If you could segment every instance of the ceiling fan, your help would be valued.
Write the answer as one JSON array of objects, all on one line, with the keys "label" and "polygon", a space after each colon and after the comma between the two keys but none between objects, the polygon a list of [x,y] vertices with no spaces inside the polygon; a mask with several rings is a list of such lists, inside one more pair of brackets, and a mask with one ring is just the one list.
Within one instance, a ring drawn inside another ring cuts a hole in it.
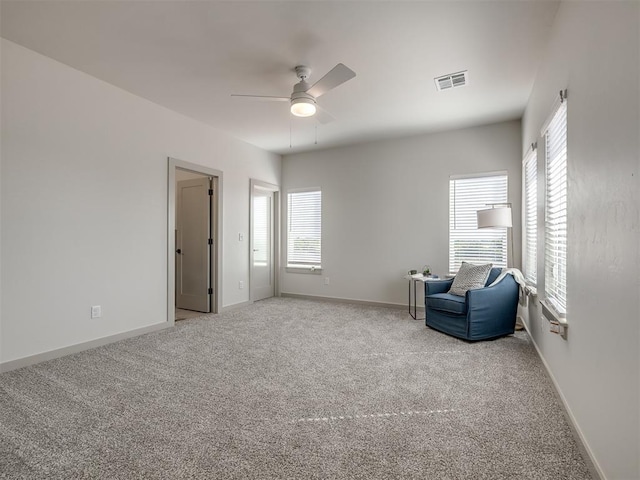
[{"label": "ceiling fan", "polygon": [[295,85],[290,97],[267,96],[255,95],[244,95],[232,94],[231,97],[236,97],[266,101],[290,101],[290,110],[293,115],[300,117],[309,117],[318,113],[317,119],[322,123],[327,123],[334,118],[317,105],[316,99],[327,92],[351,79],[357,75],[350,69],[341,63],[339,63],[312,86],[307,81],[311,72],[309,67],[300,65],[295,67],[295,72],[300,81]]}]

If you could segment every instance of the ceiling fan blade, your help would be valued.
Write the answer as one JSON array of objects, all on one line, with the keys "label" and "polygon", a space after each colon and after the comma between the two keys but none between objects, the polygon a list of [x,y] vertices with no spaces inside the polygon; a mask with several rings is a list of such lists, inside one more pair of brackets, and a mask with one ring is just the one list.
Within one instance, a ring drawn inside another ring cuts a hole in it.
[{"label": "ceiling fan blade", "polygon": [[330,71],[326,75],[320,79],[310,88],[305,92],[317,98],[334,88],[351,79],[357,75],[350,69],[341,63],[339,63]]},{"label": "ceiling fan blade", "polygon": [[316,105],[316,107],[317,107],[315,116],[318,122],[322,124],[326,124],[335,121],[335,117],[334,117],[320,106]]},{"label": "ceiling fan blade", "polygon": [[290,102],[290,97],[267,96],[253,95],[247,95],[231,94],[231,97],[237,98],[245,100],[271,101],[285,101]]}]

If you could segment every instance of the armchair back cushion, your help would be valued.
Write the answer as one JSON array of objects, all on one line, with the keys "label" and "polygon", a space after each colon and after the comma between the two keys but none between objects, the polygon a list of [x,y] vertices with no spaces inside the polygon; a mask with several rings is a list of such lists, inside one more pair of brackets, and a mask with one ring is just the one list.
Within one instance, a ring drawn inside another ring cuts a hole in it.
[{"label": "armchair back cushion", "polygon": [[501,273],[501,268],[495,267],[491,269],[489,275],[485,284],[485,286],[488,286],[492,284],[498,277]]}]

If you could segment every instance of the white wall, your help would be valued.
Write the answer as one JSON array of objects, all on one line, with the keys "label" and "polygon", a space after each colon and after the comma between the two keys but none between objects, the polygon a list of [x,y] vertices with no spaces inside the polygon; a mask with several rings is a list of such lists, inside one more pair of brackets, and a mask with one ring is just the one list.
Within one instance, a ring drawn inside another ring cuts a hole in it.
[{"label": "white wall", "polygon": [[[282,176],[283,190],[306,187],[321,187],[323,205],[322,228],[322,275],[282,273],[281,292],[397,304],[407,304],[407,282],[402,278],[409,269],[420,269],[428,263],[435,274],[448,274],[448,241],[449,175],[501,170],[509,170],[509,201],[514,204],[514,244],[519,245],[520,232],[521,176],[521,126],[519,120],[504,123],[394,140],[376,142],[283,157]],[[324,286],[324,277],[330,277],[330,285]],[[519,264],[520,252],[516,250],[515,261]]]},{"label": "white wall", "polygon": [[[560,89],[568,88],[568,309],[569,335],[566,341],[548,331],[548,326],[540,320],[539,305],[531,305],[525,314],[528,327],[563,396],[592,455],[606,479],[640,479],[638,462],[640,398],[638,394],[640,315],[638,299],[639,276],[638,166],[639,110],[639,4],[635,2],[563,2],[559,8],[546,54],[541,63],[530,100],[523,119],[523,151],[535,140]],[[544,173],[544,154],[539,151],[539,174]],[[543,274],[542,252],[539,248],[539,285]]]},{"label": "white wall", "polygon": [[[3,356],[2,355],[2,342],[1,340],[3,336],[2,319],[2,277],[1,272],[3,271],[2,258],[2,183],[1,179],[2,165],[2,155],[3,157],[1,135],[3,131],[2,118],[3,117],[1,113],[3,110],[2,100],[3,96],[1,88],[3,76],[3,68],[2,63],[0,60],[0,364],[1,364]],[[0,59],[1,60],[2,50],[2,46],[0,43]]]},{"label": "white wall", "polygon": [[[223,171],[223,307],[248,301],[248,290],[237,290],[238,280],[249,281],[248,242],[238,242],[238,231],[249,237],[249,178],[255,178],[276,184],[280,184],[280,157],[261,150],[8,41],[2,40],[2,141],[1,188],[2,254],[1,331],[2,363],[166,321],[167,283],[167,189],[169,156]],[[103,319],[89,320],[90,305],[102,305]]]}]

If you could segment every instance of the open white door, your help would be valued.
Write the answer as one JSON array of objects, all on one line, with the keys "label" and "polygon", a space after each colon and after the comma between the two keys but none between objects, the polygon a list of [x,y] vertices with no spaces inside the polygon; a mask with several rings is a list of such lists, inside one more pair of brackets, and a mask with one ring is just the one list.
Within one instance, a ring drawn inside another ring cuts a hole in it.
[{"label": "open white door", "polygon": [[207,313],[210,312],[210,247],[209,243],[210,233],[210,195],[211,181],[206,176],[198,179],[177,181],[176,207],[176,307],[182,309],[193,310]]},{"label": "open white door", "polygon": [[251,300],[256,301],[274,296],[274,236],[274,192],[254,185],[252,189],[252,209],[251,242],[252,255]]}]

